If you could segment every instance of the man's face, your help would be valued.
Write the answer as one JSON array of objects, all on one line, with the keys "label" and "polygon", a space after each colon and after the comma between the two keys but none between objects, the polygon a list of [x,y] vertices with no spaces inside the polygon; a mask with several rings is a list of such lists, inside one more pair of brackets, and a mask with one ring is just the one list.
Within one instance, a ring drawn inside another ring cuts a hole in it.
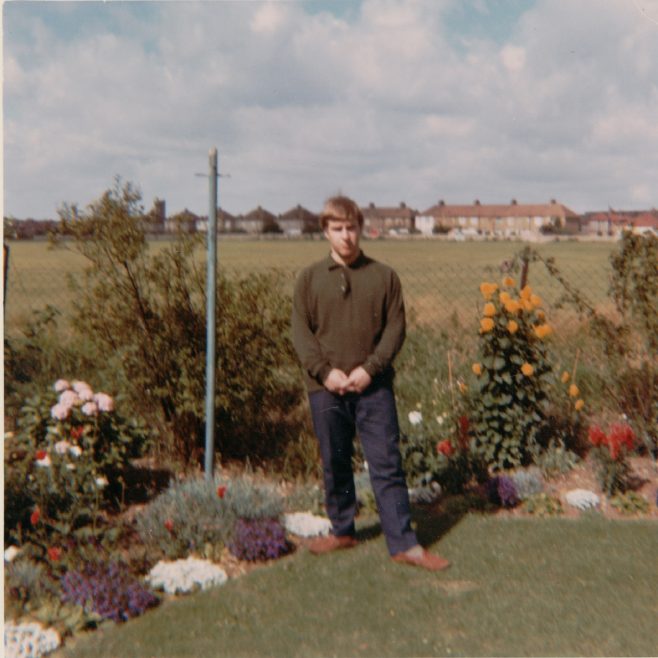
[{"label": "man's face", "polygon": [[359,243],[361,232],[358,222],[337,217],[328,220],[324,234],[330,244],[333,254],[346,264],[348,264],[355,260],[359,253]]}]

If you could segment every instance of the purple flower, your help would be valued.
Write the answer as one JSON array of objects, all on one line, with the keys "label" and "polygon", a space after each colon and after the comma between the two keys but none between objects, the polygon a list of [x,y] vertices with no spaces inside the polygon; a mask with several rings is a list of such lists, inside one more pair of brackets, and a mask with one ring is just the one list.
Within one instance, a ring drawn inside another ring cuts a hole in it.
[{"label": "purple flower", "polygon": [[240,559],[251,561],[275,559],[289,552],[292,548],[285,535],[285,529],[277,519],[241,519],[237,521],[233,539],[229,546],[231,553]]},{"label": "purple flower", "polygon": [[503,475],[492,477],[487,483],[487,494],[489,499],[493,504],[508,508],[512,508],[519,504],[519,497],[513,480],[509,476]]}]

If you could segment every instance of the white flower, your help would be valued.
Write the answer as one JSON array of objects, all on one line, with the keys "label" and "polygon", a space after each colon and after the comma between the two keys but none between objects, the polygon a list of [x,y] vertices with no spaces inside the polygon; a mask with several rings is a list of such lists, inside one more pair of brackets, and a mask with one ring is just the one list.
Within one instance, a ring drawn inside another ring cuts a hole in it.
[{"label": "white flower", "polygon": [[305,512],[284,514],[284,524],[287,531],[293,534],[303,537],[308,537],[322,535],[328,535],[331,530],[331,523],[328,518],[321,517]]},{"label": "white flower", "polygon": [[91,388],[82,388],[77,392],[81,401],[86,402],[94,400],[94,394]]},{"label": "white flower", "polygon": [[66,467],[66,469],[70,471],[74,471],[76,468],[76,466],[75,465],[71,463],[67,463],[65,467]]},{"label": "white flower", "polygon": [[423,419],[422,414],[420,411],[411,411],[408,415],[409,422],[413,425],[417,425],[421,423]]},{"label": "white flower", "polygon": [[40,467],[51,467],[52,463],[49,455],[46,455],[44,458],[35,460],[36,465]]},{"label": "white flower", "polygon": [[157,589],[164,589],[166,593],[188,592],[198,588],[205,589],[214,586],[226,584],[228,578],[226,571],[208,561],[190,557],[184,560],[178,560],[173,562],[161,561],[154,566],[146,577],[146,581],[153,587]]},{"label": "white flower", "polygon": [[99,411],[104,412],[110,412],[114,410],[114,401],[112,397],[105,393],[100,392],[94,395],[94,400],[98,406]]},{"label": "white flower", "polygon": [[4,562],[10,562],[20,553],[20,549],[12,545],[7,548],[4,552]]},{"label": "white flower", "polygon": [[59,402],[61,404],[70,407],[81,404],[81,400],[76,392],[71,390],[66,390],[60,395]]},{"label": "white flower", "polygon": [[79,446],[75,445],[74,445],[69,448],[69,453],[73,455],[74,457],[78,457],[82,454],[82,450]]},{"label": "white flower", "polygon": [[84,415],[91,416],[96,416],[98,413],[98,405],[94,402],[86,402],[82,407],[82,411]]},{"label": "white flower", "polygon": [[439,425],[441,425],[443,424],[445,420],[443,416],[438,416],[437,415],[436,420]]},{"label": "white flower", "polygon": [[66,440],[62,440],[55,443],[54,446],[55,452],[60,455],[65,455],[69,450],[71,448],[71,444]]},{"label": "white flower", "polygon": [[64,404],[60,402],[54,405],[51,409],[51,416],[53,419],[62,421],[67,419],[70,414],[71,410],[71,406]]},{"label": "white flower", "polygon": [[64,379],[59,379],[55,382],[54,386],[54,390],[58,393],[60,393],[70,388],[70,385],[68,381]]},{"label": "white flower", "polygon": [[95,479],[96,486],[102,489],[103,488],[109,484],[109,483],[106,477],[102,476]]},{"label": "white flower", "polygon": [[599,496],[591,491],[583,489],[575,489],[568,492],[565,497],[567,503],[571,506],[581,510],[585,510],[598,507],[600,500]]},{"label": "white flower", "polygon": [[40,624],[36,622],[17,624],[8,620],[4,627],[4,647],[6,657],[38,658],[57,649],[61,643],[61,639],[57,631],[51,628],[46,629]]}]

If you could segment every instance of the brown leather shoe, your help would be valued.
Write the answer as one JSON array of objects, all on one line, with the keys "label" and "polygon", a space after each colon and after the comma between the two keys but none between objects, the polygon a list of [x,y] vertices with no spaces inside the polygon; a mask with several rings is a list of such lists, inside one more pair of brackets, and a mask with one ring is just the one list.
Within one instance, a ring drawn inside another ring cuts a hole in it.
[{"label": "brown leather shoe", "polygon": [[398,553],[392,556],[393,561],[402,564],[406,564],[423,568],[432,571],[438,571],[446,569],[450,566],[450,562],[440,556],[432,554],[423,549],[422,553],[418,555],[407,552]]},{"label": "brown leather shoe", "polygon": [[328,535],[311,540],[308,545],[309,551],[314,554],[317,555],[328,553],[336,550],[343,549],[352,548],[356,546],[358,542],[353,536],[349,535],[342,536]]}]

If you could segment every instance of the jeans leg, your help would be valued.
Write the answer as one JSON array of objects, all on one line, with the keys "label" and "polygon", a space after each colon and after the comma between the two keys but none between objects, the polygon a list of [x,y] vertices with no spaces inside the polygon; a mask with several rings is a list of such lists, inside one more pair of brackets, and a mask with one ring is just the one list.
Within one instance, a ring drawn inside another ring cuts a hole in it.
[{"label": "jeans leg", "polygon": [[371,481],[388,549],[391,555],[407,550],[418,543],[416,536],[411,527],[411,518],[408,491],[399,448],[399,428],[393,389],[385,385],[367,390],[360,395],[356,404],[356,426],[368,464]]},{"label": "jeans leg", "polygon": [[314,391],[309,396],[314,430],[318,440],[322,459],[326,509],[336,536],[354,535],[355,531],[354,519],[357,511],[356,494],[352,468],[353,444],[355,433],[353,411],[348,401],[327,391]]}]

